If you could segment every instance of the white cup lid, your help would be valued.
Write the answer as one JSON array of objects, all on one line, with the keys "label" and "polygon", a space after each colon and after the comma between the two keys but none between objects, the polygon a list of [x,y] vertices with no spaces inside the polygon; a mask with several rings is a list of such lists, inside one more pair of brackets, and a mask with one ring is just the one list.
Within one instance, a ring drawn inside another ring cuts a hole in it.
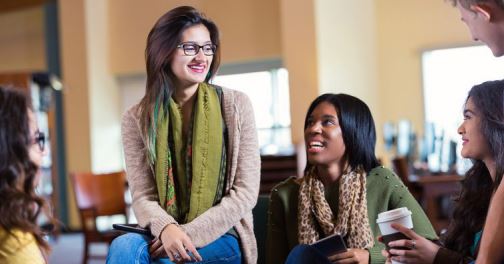
[{"label": "white cup lid", "polygon": [[403,207],[399,208],[384,212],[378,214],[378,219],[375,221],[378,223],[386,222],[392,220],[393,220],[407,216],[412,215],[412,212],[406,207]]}]

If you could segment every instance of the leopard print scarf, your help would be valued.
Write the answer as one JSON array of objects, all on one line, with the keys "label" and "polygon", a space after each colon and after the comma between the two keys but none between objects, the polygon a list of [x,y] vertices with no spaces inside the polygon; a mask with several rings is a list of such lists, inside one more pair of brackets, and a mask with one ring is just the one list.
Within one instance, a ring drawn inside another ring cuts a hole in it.
[{"label": "leopard print scarf", "polygon": [[364,249],[374,246],[374,241],[368,218],[367,209],[366,186],[366,173],[362,171],[351,171],[342,175],[340,179],[339,192],[338,214],[336,219],[324,195],[324,185],[315,173],[315,168],[311,168],[302,180],[299,193],[298,209],[298,239],[300,244],[310,244],[320,239],[315,220],[317,221],[325,236],[337,233],[346,238],[347,247]]}]

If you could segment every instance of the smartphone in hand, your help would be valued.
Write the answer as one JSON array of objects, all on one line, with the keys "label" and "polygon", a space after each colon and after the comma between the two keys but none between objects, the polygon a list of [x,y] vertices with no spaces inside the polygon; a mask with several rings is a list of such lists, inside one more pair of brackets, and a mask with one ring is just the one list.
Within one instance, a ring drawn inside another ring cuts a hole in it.
[{"label": "smartphone in hand", "polygon": [[114,229],[126,232],[131,232],[136,233],[147,236],[147,237],[152,238],[153,238],[152,233],[151,235],[150,229],[143,228],[139,226],[136,224],[113,224],[113,227]]},{"label": "smartphone in hand", "polygon": [[318,250],[321,253],[328,257],[338,253],[346,252],[347,248],[343,239],[340,234],[334,234],[319,240],[311,244],[311,246]]}]

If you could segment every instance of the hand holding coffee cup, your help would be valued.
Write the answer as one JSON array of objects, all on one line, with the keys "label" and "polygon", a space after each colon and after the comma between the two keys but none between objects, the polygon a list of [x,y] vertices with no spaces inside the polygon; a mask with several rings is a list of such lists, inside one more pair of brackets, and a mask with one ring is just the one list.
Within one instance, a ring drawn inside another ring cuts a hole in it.
[{"label": "hand holding coffee cup", "polygon": [[440,246],[425,238],[419,235],[412,230],[406,227],[399,224],[393,224],[390,226],[405,235],[408,238],[406,239],[391,241],[389,244],[390,248],[389,252],[392,256],[391,259],[393,263],[433,263]]},{"label": "hand holding coffee cup", "polygon": [[382,213],[378,215],[377,223],[383,236],[381,239],[385,244],[387,248],[388,254],[385,252],[384,256],[391,257],[392,264],[409,263],[433,263],[435,257],[439,248],[439,246],[432,242],[417,234],[413,230],[413,225],[411,217],[411,211],[404,207]]},{"label": "hand holding coffee cup", "polygon": [[[412,212],[405,207],[401,207],[396,209],[380,213],[376,221],[378,224],[383,238],[381,238],[387,249],[391,254],[390,249],[389,243],[393,241],[400,240],[408,239],[408,237],[391,226],[391,225],[395,223],[403,225],[407,228],[411,229],[413,228],[413,224],[411,216]],[[392,264],[399,264],[402,262],[397,262],[392,259]],[[416,245],[414,243],[410,246],[414,247]],[[408,249],[406,246],[401,249]]]}]

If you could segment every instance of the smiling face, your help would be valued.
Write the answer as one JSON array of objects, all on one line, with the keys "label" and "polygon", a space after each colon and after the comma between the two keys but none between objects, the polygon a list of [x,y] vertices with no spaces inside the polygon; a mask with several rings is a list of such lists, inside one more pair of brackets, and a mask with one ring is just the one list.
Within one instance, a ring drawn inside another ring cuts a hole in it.
[{"label": "smiling face", "polygon": [[310,164],[315,165],[323,165],[327,166],[341,164],[346,150],[336,108],[331,103],[325,102],[321,102],[308,117],[305,132],[305,138],[307,153],[307,158]]},{"label": "smiling face", "polygon": [[461,151],[461,155],[465,158],[468,158],[480,160],[487,160],[492,158],[492,157],[489,145],[482,132],[481,125],[481,114],[475,106],[471,98],[469,98],[466,103],[464,111],[464,120],[458,129],[458,133],[462,136],[463,146]]},{"label": "smiling face", "polygon": [[[192,56],[185,55],[183,48],[177,48],[177,49],[171,61],[171,69],[176,78],[175,83],[177,87],[190,87],[198,84],[204,81],[207,75],[213,59],[213,55],[204,55],[203,50],[200,49],[196,55]],[[183,33],[181,39],[181,43],[194,43],[201,46],[212,43],[208,29],[203,24],[199,24],[188,28]]]}]

